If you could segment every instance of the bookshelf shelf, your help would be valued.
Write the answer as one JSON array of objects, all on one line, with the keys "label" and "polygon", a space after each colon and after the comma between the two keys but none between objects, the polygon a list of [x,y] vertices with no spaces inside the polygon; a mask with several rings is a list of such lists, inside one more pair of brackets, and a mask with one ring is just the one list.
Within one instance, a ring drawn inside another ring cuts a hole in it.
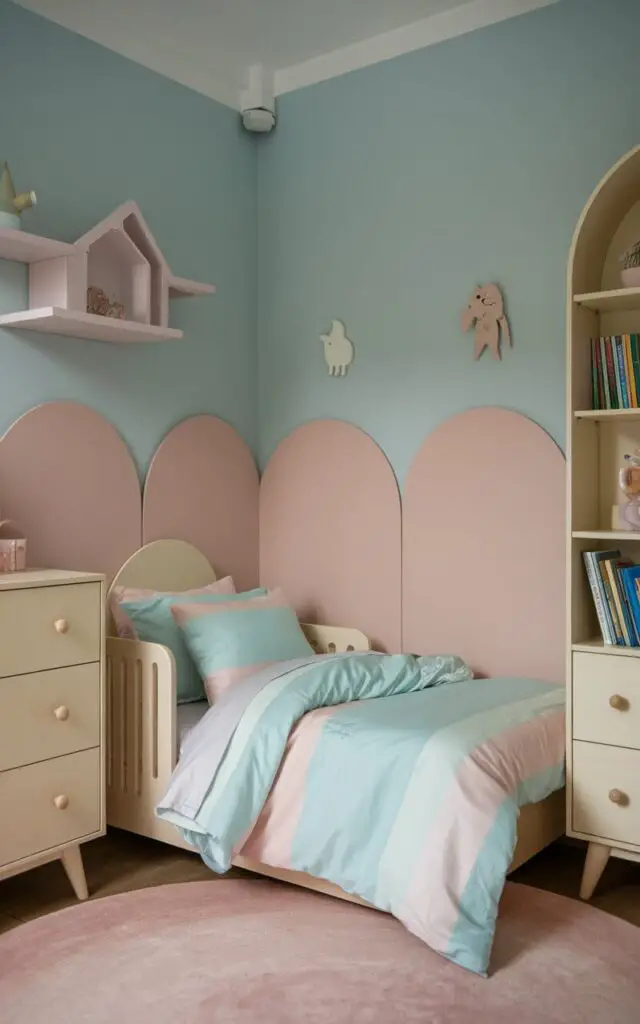
[{"label": "bookshelf shelf", "polygon": [[640,421],[640,408],[628,408],[624,409],[613,409],[599,410],[593,409],[579,410],[575,410],[573,414],[576,420],[585,419],[593,421],[606,421],[627,419]]},{"label": "bookshelf shelf", "polygon": [[601,654],[640,658],[640,648],[634,647],[624,647],[605,644],[602,639],[595,638],[585,641],[572,644],[572,651]]},{"label": "bookshelf shelf", "polygon": [[615,531],[595,530],[593,531],[573,531],[571,536],[575,539],[589,539],[607,541],[640,541],[640,531],[636,532],[632,531]]},{"label": "bookshelf shelf", "polygon": [[640,311],[640,288],[623,288],[595,292],[591,292],[574,295],[573,301],[584,308],[600,313],[607,312]]}]

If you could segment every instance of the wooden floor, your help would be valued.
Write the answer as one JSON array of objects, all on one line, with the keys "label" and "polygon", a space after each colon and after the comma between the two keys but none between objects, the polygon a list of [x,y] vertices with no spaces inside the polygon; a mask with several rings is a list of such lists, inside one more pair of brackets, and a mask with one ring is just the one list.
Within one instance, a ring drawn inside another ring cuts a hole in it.
[{"label": "wooden floor", "polygon": [[[206,867],[198,856],[123,832],[113,830],[105,837],[83,846],[83,855],[90,894],[93,899],[141,888],[177,882],[209,881],[213,884],[219,878]],[[24,922],[77,903],[59,861],[0,882],[0,932],[16,927]],[[558,842],[518,870],[511,879],[577,899],[584,856],[582,849]],[[611,859],[591,904],[640,926],[640,865]],[[234,869],[228,876],[243,877],[243,872]]]}]

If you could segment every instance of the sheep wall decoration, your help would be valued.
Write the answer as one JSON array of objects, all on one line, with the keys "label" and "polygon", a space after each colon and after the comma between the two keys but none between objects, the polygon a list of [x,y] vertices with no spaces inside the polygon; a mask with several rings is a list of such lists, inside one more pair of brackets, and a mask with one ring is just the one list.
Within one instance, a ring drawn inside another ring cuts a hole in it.
[{"label": "sheep wall decoration", "polygon": [[501,339],[511,346],[512,342],[509,324],[504,309],[503,296],[497,284],[477,285],[469,299],[461,317],[461,324],[463,331],[468,332],[473,326],[475,335],[474,357],[478,359],[485,348],[489,348],[494,359],[501,359],[500,343]]},{"label": "sheep wall decoration", "polygon": [[327,364],[329,376],[345,376],[354,358],[354,345],[346,334],[346,328],[342,321],[333,319],[331,330],[328,334],[320,335],[324,346],[324,357]]}]

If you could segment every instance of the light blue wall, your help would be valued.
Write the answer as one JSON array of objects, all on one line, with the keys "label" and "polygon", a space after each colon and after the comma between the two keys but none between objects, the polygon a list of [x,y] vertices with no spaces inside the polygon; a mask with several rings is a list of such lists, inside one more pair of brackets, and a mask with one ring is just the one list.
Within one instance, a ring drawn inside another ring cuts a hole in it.
[{"label": "light blue wall", "polygon": [[[281,97],[277,133],[257,142],[242,132],[237,114],[26,11],[0,0],[0,159],[10,159],[18,188],[37,188],[41,205],[25,215],[24,228],[71,241],[126,198],[136,198],[176,273],[217,283],[218,295],[174,305],[175,322],[186,331],[184,342],[122,347],[40,335],[0,332],[0,431],[33,405],[55,398],[73,398],[90,404],[119,428],[143,469],[162,435],[173,423],[194,412],[210,411],[232,422],[266,460],[282,436],[299,423],[321,416],[345,418],[367,430],[386,450],[401,480],[424,435],[448,415],[473,405],[497,404],[523,411],[564,443],[564,276],[572,229],[589,192],[610,165],[640,139],[640,82],[635,71],[640,33],[640,2],[628,0],[569,0],[431,48]],[[472,338],[458,329],[459,310],[475,281],[496,279],[504,286],[516,346],[498,363],[472,360]],[[334,316],[343,318],[357,345],[356,363],[345,380],[327,377],[319,337]],[[24,268],[0,260],[0,312],[26,303]]]},{"label": "light blue wall", "polygon": [[[564,444],[564,292],[567,255],[575,223],[589,194],[607,168],[640,140],[640,0],[564,0],[547,8],[280,98],[278,132],[259,145],[259,315],[260,449],[263,462],[283,435],[303,421],[322,416],[347,419],[370,433],[387,452],[401,480],[424,436],[445,417],[471,406],[496,404],[524,412]],[[468,293],[477,281],[500,281],[507,299],[515,346],[498,365],[485,356],[476,364],[472,357],[472,336],[460,333],[459,315]],[[335,316],[344,319],[357,347],[356,362],[346,379],[328,378],[318,338]]]},{"label": "light blue wall", "polygon": [[[218,295],[173,304],[174,323],[185,330],[184,341],[123,346],[0,330],[0,432],[30,407],[50,399],[77,399],[100,411],[120,430],[143,468],[164,432],[175,422],[194,412],[212,412],[233,423],[253,446],[256,440],[256,150],[252,139],[241,131],[238,114],[22,9],[0,0],[0,160],[10,160],[17,189],[36,188],[40,206],[24,215],[24,229],[72,241],[127,198],[137,200],[175,274],[217,283]],[[9,312],[26,305],[25,268],[0,260],[0,312]]]}]

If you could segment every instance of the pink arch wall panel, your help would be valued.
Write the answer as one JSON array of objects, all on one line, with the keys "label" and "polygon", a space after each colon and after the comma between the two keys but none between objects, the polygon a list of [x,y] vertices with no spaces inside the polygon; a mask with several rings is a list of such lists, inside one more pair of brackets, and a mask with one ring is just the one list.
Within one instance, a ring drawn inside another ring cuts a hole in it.
[{"label": "pink arch wall panel", "polygon": [[424,442],[411,467],[403,498],[403,649],[417,653],[456,652],[484,675],[522,675],[561,682],[565,676],[563,656],[565,615],[564,458],[555,443],[541,428],[520,414],[496,408],[483,408],[462,413],[443,423]]},{"label": "pink arch wall panel", "polygon": [[170,431],[161,442],[150,464],[144,491],[143,516],[143,539],[145,544],[157,539],[174,538],[190,542],[206,555],[218,575],[232,574],[238,590],[256,586],[258,574],[258,518],[259,482],[257,470],[251,451],[237,432],[224,421],[210,415],[200,415],[185,420]]},{"label": "pink arch wall panel", "polygon": [[327,624],[349,626],[363,630],[377,647],[393,651],[400,650],[401,554],[401,521],[399,493],[393,472],[382,450],[361,430],[344,422],[324,420],[302,426],[282,441],[268,464],[262,480],[260,500],[260,581],[267,586],[281,585],[302,619]]},{"label": "pink arch wall panel", "polygon": [[28,565],[102,572],[110,578],[141,544],[141,499],[138,475],[128,448],[114,428],[96,412],[80,404],[62,401],[49,403],[32,409],[15,422],[0,441],[0,508],[3,518],[14,519],[26,532]]}]

